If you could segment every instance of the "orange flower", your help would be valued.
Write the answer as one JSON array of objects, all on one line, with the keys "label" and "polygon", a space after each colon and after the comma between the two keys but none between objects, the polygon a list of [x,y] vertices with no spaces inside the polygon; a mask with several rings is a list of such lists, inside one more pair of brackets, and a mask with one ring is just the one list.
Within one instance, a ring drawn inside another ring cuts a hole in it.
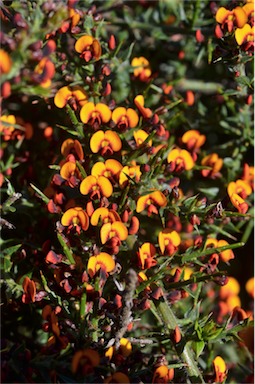
[{"label": "orange flower", "polygon": [[201,162],[202,165],[205,166],[211,167],[211,169],[203,169],[202,172],[201,172],[204,177],[208,177],[215,178],[219,176],[220,175],[219,172],[221,169],[223,165],[223,160],[220,158],[219,158],[217,153],[213,153],[204,157]]},{"label": "orange flower", "polygon": [[187,150],[183,149],[175,148],[170,151],[168,155],[167,160],[170,165],[171,171],[180,172],[184,170],[191,170],[194,166],[194,161],[191,155]]},{"label": "orange flower", "polygon": [[108,222],[112,223],[115,221],[121,221],[121,220],[118,213],[115,211],[114,210],[103,207],[96,209],[93,213],[91,217],[91,225],[96,226],[97,226],[100,220],[104,224],[108,223]]},{"label": "orange flower", "polygon": [[159,233],[158,238],[159,246],[162,254],[170,256],[174,254],[177,251],[179,244],[180,246],[181,240],[180,236],[176,231],[172,231],[168,228],[165,229]]},{"label": "orange flower", "polygon": [[81,371],[83,375],[87,375],[91,374],[94,370],[94,368],[98,366],[100,363],[100,357],[97,351],[96,351],[92,349],[84,349],[86,350],[82,350],[76,351],[72,359],[72,371],[75,375],[79,369]]},{"label": "orange flower", "polygon": [[35,68],[34,73],[35,71],[36,76],[35,76],[34,80],[42,86],[40,87],[46,88],[50,87],[51,83],[51,79],[54,77],[55,71],[55,67],[51,60],[46,57],[43,57]]},{"label": "orange flower", "polygon": [[166,384],[173,380],[174,376],[174,370],[173,368],[169,369],[166,365],[161,365],[155,369],[152,381],[153,384],[157,384],[159,383]]},{"label": "orange flower", "polygon": [[140,247],[138,252],[137,253],[139,263],[139,267],[140,267],[143,269],[148,269],[152,267],[157,264],[157,261],[155,259],[156,253],[156,249],[154,245],[148,242],[146,242]]},{"label": "orange flower", "polygon": [[123,383],[129,384],[130,382],[130,381],[127,375],[121,372],[115,372],[115,373],[104,380],[104,383],[107,384],[115,383],[120,384],[125,384]]},{"label": "orange flower", "polygon": [[105,132],[101,130],[93,134],[90,141],[90,146],[92,153],[98,153],[99,151],[102,156],[107,155],[111,155],[114,153],[112,152],[117,152],[122,148],[122,144],[121,140],[116,132],[115,132],[108,130]]},{"label": "orange flower", "polygon": [[251,278],[246,282],[245,287],[246,290],[249,295],[253,298],[254,298],[254,277]]},{"label": "orange flower", "polygon": [[86,212],[80,207],[75,207],[67,210],[63,215],[61,219],[61,223],[63,226],[67,226],[69,230],[73,228],[74,228],[79,234],[81,229],[85,231],[88,229],[89,225],[89,218]]},{"label": "orange flower", "polygon": [[246,163],[245,162],[243,170],[242,179],[248,183],[251,187],[253,191],[254,189],[254,167],[252,166],[250,166]]},{"label": "orange flower", "polygon": [[141,56],[142,57],[137,57],[133,58],[132,63],[131,61],[131,66],[134,67],[134,76],[138,78],[142,81],[143,81],[147,82],[151,75],[151,69],[149,63],[149,61],[145,58]]},{"label": "orange flower", "polygon": [[140,166],[138,165],[134,165],[130,166],[124,166],[121,171],[119,177],[119,183],[121,187],[126,185],[129,181],[129,178],[131,178],[135,180],[135,182],[137,182],[139,181],[142,174],[140,170]]},{"label": "orange flower", "polygon": [[134,102],[139,111],[144,118],[147,119],[151,117],[152,116],[152,112],[151,109],[147,108],[144,107],[144,97],[141,95],[139,95],[135,97]]},{"label": "orange flower", "polygon": [[88,97],[86,93],[81,87],[77,86],[64,86],[58,90],[54,98],[54,104],[59,108],[63,108],[68,104],[73,107],[74,110],[76,110],[78,106],[76,105],[82,106],[87,103],[87,101]]},{"label": "orange flower", "polygon": [[10,72],[12,65],[12,61],[8,53],[1,49],[0,50],[0,74],[6,74]]},{"label": "orange flower", "polygon": [[[125,338],[121,338],[120,340],[120,344],[117,352],[121,354],[122,356],[127,357],[132,353],[132,346],[131,342],[127,339]],[[110,346],[112,347],[108,348],[105,354],[105,356],[109,358],[111,360],[114,353],[116,353],[116,349],[115,346]]]},{"label": "orange flower", "polygon": [[107,197],[107,198],[111,196],[113,191],[113,188],[111,183],[106,177],[102,176],[100,176],[96,177],[92,175],[88,176],[81,182],[80,187],[80,192],[84,195],[86,195],[90,193],[90,198],[93,199],[100,199],[101,195]]},{"label": "orange flower", "polygon": [[76,140],[74,140],[70,138],[68,139],[67,139],[62,143],[61,150],[61,154],[65,157],[66,157],[70,154],[72,154],[78,158],[79,160],[83,160],[84,158],[84,153],[81,145],[79,141],[75,139]]},{"label": "orange flower", "polygon": [[89,258],[87,267],[88,273],[91,278],[93,278],[96,273],[101,269],[108,273],[113,271],[115,267],[115,262],[113,258],[108,253],[102,252],[97,255],[92,256]]},{"label": "orange flower", "polygon": [[[218,240],[214,238],[208,238],[206,241],[205,246],[206,248],[210,248],[210,247],[214,248],[221,247],[225,246],[229,244],[227,241],[223,240]],[[220,258],[223,262],[227,262],[235,257],[233,252],[230,248],[229,250],[226,250],[219,253]]]},{"label": "orange flower", "polygon": [[108,241],[114,237],[116,237],[121,241],[125,240],[128,236],[128,231],[125,225],[120,221],[115,221],[111,223],[109,222],[102,225],[100,232],[100,236],[102,244],[104,244]]},{"label": "orange flower", "polygon": [[158,211],[157,206],[161,207],[165,207],[167,204],[167,200],[165,196],[162,192],[157,190],[157,191],[152,192],[143,196],[139,197],[136,208],[137,213],[139,213],[146,209],[148,209],[148,216],[151,216],[152,213],[158,214]]},{"label": "orange flower", "polygon": [[238,212],[244,214],[248,211],[249,207],[248,205],[241,196],[235,193],[233,193],[230,198],[231,202],[236,209],[237,207]]},{"label": "orange flower", "polygon": [[[141,146],[148,137],[149,136],[145,131],[140,129],[140,130],[135,131],[134,133],[134,137],[137,147]],[[152,140],[148,140],[150,141],[146,144],[151,147],[152,145]]]},{"label": "orange flower", "polygon": [[87,63],[88,62],[93,59],[97,60],[96,61],[100,59],[101,55],[101,46],[98,40],[89,35],[84,35],[77,40],[75,44],[75,48],[76,52],[80,53],[80,57],[84,59]]},{"label": "orange flower", "polygon": [[250,185],[245,181],[241,179],[239,179],[234,182],[230,182],[227,188],[227,191],[230,198],[233,194],[237,194],[243,199],[247,198],[252,192],[252,189]]},{"label": "orange flower", "polygon": [[111,118],[111,111],[107,105],[103,103],[94,104],[93,102],[87,102],[82,108],[80,112],[80,117],[81,121],[85,124],[89,124],[96,129],[103,123],[108,123]]},{"label": "orange flower", "polygon": [[60,170],[60,174],[62,178],[66,180],[68,182],[69,186],[73,188],[77,186],[79,181],[81,177],[80,173],[76,165],[75,161],[68,161],[64,163]]},{"label": "orange flower", "polygon": [[14,115],[2,115],[0,118],[0,134],[3,135],[3,139],[6,141],[10,140],[15,129],[14,125],[16,124],[16,119]]},{"label": "orange flower", "polygon": [[254,24],[254,2],[253,0],[249,3],[247,2],[242,8],[245,12],[248,18],[248,23],[253,26]]},{"label": "orange flower", "polygon": [[206,136],[205,135],[201,135],[199,131],[195,130],[190,130],[186,132],[185,132],[183,136],[182,137],[182,141],[185,145],[186,144],[188,150],[191,151],[196,151],[204,144],[206,140]]},{"label": "orange flower", "polygon": [[237,28],[235,31],[235,38],[237,42],[238,45],[241,45],[245,43],[249,43],[253,45],[254,41],[254,25],[252,28],[249,24],[245,24],[242,28]]},{"label": "orange flower", "polygon": [[221,24],[223,29],[226,24],[227,26],[228,31],[230,34],[233,30],[234,26],[237,26],[238,28],[242,28],[245,24],[247,21],[247,16],[245,12],[242,8],[238,6],[231,11],[226,9],[227,8],[221,7],[219,8],[216,14],[216,21],[220,24]]},{"label": "orange flower", "polygon": [[24,292],[22,296],[22,302],[26,304],[33,302],[35,302],[36,290],[35,282],[26,276],[23,281],[23,288]]},{"label": "orange flower", "polygon": [[108,178],[112,181],[116,178],[118,178],[121,171],[123,167],[121,163],[114,159],[108,159],[104,162],[106,163],[100,162],[98,162],[94,164],[91,170],[91,175],[98,177],[99,176],[104,176]]},{"label": "orange flower", "polygon": [[219,383],[223,383],[227,376],[227,370],[225,362],[222,358],[221,356],[217,356],[213,361],[213,365],[215,373],[215,378],[214,382]]},{"label": "orange flower", "polygon": [[127,109],[123,107],[117,107],[112,113],[112,119],[118,128],[119,130],[123,132],[129,128],[133,128],[137,126],[139,119],[137,114],[136,111],[130,108]]}]

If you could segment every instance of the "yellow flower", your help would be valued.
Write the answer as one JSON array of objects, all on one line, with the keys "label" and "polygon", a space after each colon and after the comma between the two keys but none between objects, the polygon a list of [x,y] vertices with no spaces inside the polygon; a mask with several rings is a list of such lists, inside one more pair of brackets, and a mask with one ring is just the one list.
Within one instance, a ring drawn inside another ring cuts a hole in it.
[{"label": "yellow flower", "polygon": [[122,143],[120,138],[117,133],[112,131],[108,130],[105,132],[101,130],[93,134],[90,141],[90,147],[92,152],[95,153],[101,152],[99,153],[103,156],[107,154],[112,156],[113,152],[118,152],[122,147]]},{"label": "yellow flower", "polygon": [[140,197],[139,198],[137,202],[136,211],[139,213],[146,209],[148,210],[148,216],[149,216],[153,213],[158,214],[158,210],[157,207],[165,207],[167,204],[167,200],[165,196],[162,192],[157,190],[158,191],[155,191]]},{"label": "yellow flower", "polygon": [[151,70],[150,65],[148,60],[142,56],[141,57],[137,57],[133,58],[132,63],[131,61],[131,66],[134,67],[134,76],[138,78],[142,81],[148,81],[151,75]]},{"label": "yellow flower", "polygon": [[113,271],[115,267],[115,262],[111,255],[108,254],[108,253],[102,252],[97,255],[91,256],[89,259],[87,267],[88,273],[91,278],[101,269],[108,273]]},{"label": "yellow flower", "polygon": [[139,119],[137,114],[136,111],[130,108],[127,109],[123,107],[117,107],[112,113],[112,119],[120,131],[124,131],[128,129],[129,128],[133,128],[137,126],[138,122]]},{"label": "yellow flower", "polygon": [[81,121],[85,124],[89,124],[95,128],[97,128],[103,123],[108,123],[111,118],[111,111],[107,105],[103,103],[94,104],[93,102],[87,102],[81,109],[80,113],[80,117]]},{"label": "yellow flower", "polygon": [[179,245],[180,245],[181,241],[180,235],[175,231],[172,231],[168,228],[160,232],[158,236],[158,240],[160,249],[162,254],[170,256],[174,254],[177,250]]},{"label": "yellow flower", "polygon": [[246,24],[241,28],[237,28],[235,31],[235,38],[239,46],[247,42],[249,43],[254,42],[254,27],[252,27],[248,24]]},{"label": "yellow flower", "polygon": [[171,167],[171,171],[182,172],[180,171],[186,170],[190,170],[195,166],[194,161],[191,155],[187,150],[183,149],[175,148],[170,151],[168,155],[167,160]]},{"label": "yellow flower", "polygon": [[75,110],[77,109],[77,105],[82,106],[87,103],[87,101],[88,97],[86,93],[81,87],[77,86],[64,86],[58,90],[54,98],[54,103],[58,108],[62,108],[66,106],[69,103],[74,109]]},{"label": "yellow flower", "polygon": [[214,382],[219,383],[221,383],[226,379],[227,375],[227,371],[226,364],[222,357],[221,356],[217,356],[213,361],[213,365],[215,373],[215,377]]},{"label": "yellow flower", "polygon": [[101,46],[98,40],[89,35],[84,35],[77,40],[75,44],[75,48],[76,52],[80,53],[80,57],[82,58],[87,62],[88,62],[93,59],[98,60],[100,59],[101,55]]},{"label": "yellow flower", "polygon": [[87,176],[84,180],[83,179],[80,185],[80,192],[84,195],[86,195],[90,193],[90,198],[93,199],[100,199],[102,195],[103,196],[107,197],[107,198],[111,196],[113,191],[113,188],[111,183],[106,177],[102,176],[97,177],[90,175],[91,176]]}]

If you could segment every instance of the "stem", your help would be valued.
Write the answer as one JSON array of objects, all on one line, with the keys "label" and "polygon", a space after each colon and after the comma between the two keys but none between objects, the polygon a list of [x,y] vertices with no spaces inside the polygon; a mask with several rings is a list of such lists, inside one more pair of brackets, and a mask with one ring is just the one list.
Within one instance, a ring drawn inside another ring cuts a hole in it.
[{"label": "stem", "polygon": [[[184,336],[182,333],[182,338],[180,343],[176,344],[173,343],[177,353],[180,358],[184,364],[186,370],[191,383],[198,383],[203,384],[205,383],[195,360],[193,352],[187,344]],[[168,304],[165,298],[161,300],[155,300],[155,305],[156,309],[160,315],[162,322],[166,327],[170,336],[177,326],[179,328],[177,319],[174,314],[172,310]]]}]

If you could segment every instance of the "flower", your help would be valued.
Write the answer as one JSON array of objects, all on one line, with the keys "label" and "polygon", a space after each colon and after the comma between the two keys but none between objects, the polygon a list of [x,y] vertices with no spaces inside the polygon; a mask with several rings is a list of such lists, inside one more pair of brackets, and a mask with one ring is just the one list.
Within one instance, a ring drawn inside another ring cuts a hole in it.
[{"label": "flower", "polygon": [[98,366],[100,362],[100,357],[97,351],[89,348],[88,349],[80,350],[76,351],[72,359],[72,363],[71,368],[73,373],[78,373],[76,372],[81,369],[82,375],[86,375],[91,374],[94,370],[94,368]]},{"label": "flower", "polygon": [[89,218],[86,212],[80,207],[75,207],[67,210],[63,215],[61,219],[61,223],[63,226],[67,226],[69,230],[73,228],[77,231],[78,234],[80,234],[80,230],[86,231],[88,229],[89,225]]},{"label": "flower", "polygon": [[167,228],[160,232],[159,231],[158,240],[160,249],[162,254],[165,255],[171,256],[177,251],[179,244],[180,246],[181,240],[180,236],[176,231],[172,231],[168,228]]},{"label": "flower", "polygon": [[152,267],[157,264],[157,261],[155,259],[156,253],[156,249],[154,245],[148,242],[147,242],[143,244],[142,245],[137,253],[139,264],[139,266],[143,269],[148,269]]},{"label": "flower", "polygon": [[250,277],[252,278],[248,279],[245,285],[245,288],[248,294],[253,298],[254,298],[254,277]]},{"label": "flower", "polygon": [[221,356],[217,356],[213,361],[213,365],[215,373],[215,378],[214,382],[219,383],[223,383],[227,376],[227,370],[225,362]]},{"label": "flower", "polygon": [[204,144],[206,140],[206,136],[205,135],[201,135],[199,131],[197,130],[190,130],[186,132],[185,132],[183,136],[182,137],[182,142],[187,145],[186,146],[189,151],[196,151]]},{"label": "flower", "polygon": [[34,71],[35,74],[34,79],[37,83],[39,83],[41,87],[45,88],[49,88],[51,84],[51,80],[54,76],[55,72],[55,67],[51,60],[47,57],[43,57],[35,68]]},{"label": "flower", "polygon": [[219,157],[217,153],[213,153],[204,157],[201,162],[202,165],[207,167],[211,167],[211,169],[203,169],[201,172],[204,177],[216,178],[217,177],[220,175],[219,171],[220,171],[223,165],[223,160],[220,158]]},{"label": "flower", "polygon": [[233,31],[234,26],[237,26],[238,28],[242,28],[245,24],[247,21],[247,15],[243,9],[243,8],[238,6],[231,11],[226,9],[225,7],[220,7],[217,12],[216,15],[216,21],[220,24],[222,25],[222,30],[226,24],[229,34]]},{"label": "flower", "polygon": [[[252,28],[249,24],[245,24],[242,28],[237,28],[235,31],[235,38],[237,42],[238,45],[242,45],[245,43],[249,43],[248,48],[249,48],[254,45],[254,25]],[[246,49],[247,51],[247,48]]]},{"label": "flower", "polygon": [[2,74],[6,74],[10,72],[12,65],[12,61],[8,53],[2,49],[0,49],[0,73]]},{"label": "flower", "polygon": [[[134,132],[134,137],[137,147],[141,146],[148,137],[149,135],[143,130],[141,129]],[[147,145],[151,147],[152,145],[152,140],[149,140],[147,143]]]},{"label": "flower", "polygon": [[150,78],[151,74],[151,69],[148,60],[142,56],[141,57],[137,57],[133,58],[132,63],[131,61],[131,66],[134,67],[134,76],[138,78],[139,78],[139,80],[146,82]]},{"label": "flower", "polygon": [[107,384],[115,383],[120,384],[124,383],[129,384],[130,382],[130,381],[127,375],[121,372],[115,372],[115,373],[104,380],[104,383]]},{"label": "flower", "polygon": [[248,205],[240,195],[233,193],[230,198],[231,202],[236,209],[237,207],[238,212],[244,214],[248,211],[249,207]]},{"label": "flower", "polygon": [[112,152],[117,152],[122,148],[122,144],[121,140],[116,132],[115,132],[108,130],[105,132],[101,130],[93,134],[90,141],[90,146],[92,153],[98,153],[99,151],[102,156],[107,155],[111,155],[114,153]]},{"label": "flower", "polygon": [[84,35],[77,40],[75,44],[75,48],[76,52],[80,53],[80,57],[84,59],[87,63],[88,62],[93,59],[97,60],[96,61],[100,59],[101,55],[101,46],[98,40],[89,35]]},{"label": "flower", "polygon": [[91,175],[98,177],[99,176],[104,176],[108,178],[112,181],[116,178],[118,178],[121,171],[123,167],[121,163],[114,159],[108,159],[104,162],[106,163],[100,162],[98,162],[94,164],[91,170]]},{"label": "flower", "polygon": [[187,170],[191,170],[194,166],[194,161],[191,155],[187,150],[183,149],[175,148],[170,151],[167,157],[167,160],[170,165],[171,171],[182,172],[180,171]]},{"label": "flower", "polygon": [[78,140],[69,138],[70,139],[66,139],[62,144],[61,149],[61,154],[65,157],[66,157],[70,154],[72,154],[80,160],[83,160],[84,158],[84,153],[81,145],[79,141]]},{"label": "flower", "polygon": [[33,280],[26,276],[23,281],[23,284],[22,284],[24,292],[22,296],[22,302],[26,304],[33,302],[35,302],[36,290],[35,282]]},{"label": "flower", "polygon": [[0,118],[0,134],[3,135],[3,139],[6,141],[10,140],[15,129],[14,125],[16,124],[16,119],[14,115],[2,115]]},{"label": "flower", "polygon": [[129,166],[124,166],[121,171],[119,175],[119,183],[121,187],[126,185],[129,181],[129,178],[134,179],[136,183],[137,182],[139,181],[142,174],[140,170],[140,166],[138,165],[133,165]]},{"label": "flower", "polygon": [[239,179],[234,182],[230,182],[227,188],[227,191],[230,198],[234,193],[237,194],[243,199],[247,198],[252,192],[252,189],[250,185],[245,181],[241,179]]},{"label": "flower", "polygon": [[111,239],[115,237],[116,237],[121,241],[125,240],[128,236],[128,231],[125,225],[120,221],[115,221],[111,223],[110,222],[103,224],[100,231],[100,236],[102,244],[104,244]]},{"label": "flower", "polygon": [[58,90],[54,98],[54,104],[59,108],[63,108],[68,104],[73,107],[74,111],[75,110],[79,107],[77,105],[82,106],[88,102],[88,100],[87,102],[88,97],[86,93],[81,87],[77,86],[64,86]]},{"label": "flower", "polygon": [[96,129],[103,123],[108,123],[111,118],[112,111],[111,113],[111,111],[107,105],[103,103],[94,104],[93,102],[87,102],[81,109],[80,113],[80,117],[81,121],[85,124],[89,124],[95,129]]},{"label": "flower", "polygon": [[252,166],[250,166],[246,163],[245,162],[243,169],[242,180],[246,181],[251,187],[253,191],[254,189],[254,167]]},{"label": "flower", "polygon": [[81,177],[80,173],[76,165],[75,159],[74,161],[68,161],[63,164],[60,170],[60,176],[65,180],[68,182],[69,186],[73,188],[77,186],[79,181]]},{"label": "flower", "polygon": [[143,196],[139,197],[136,208],[137,213],[139,213],[146,209],[148,210],[148,216],[151,216],[152,213],[158,214],[158,211],[157,206],[161,207],[165,207],[167,204],[167,200],[164,194],[160,191],[156,190],[156,191],[150,193]]},{"label": "flower", "polygon": [[[121,354],[124,357],[128,357],[132,352],[132,346],[131,342],[127,339],[125,338],[121,338],[119,343],[120,343],[119,347],[117,352]],[[105,356],[109,358],[111,360],[113,356],[114,353],[116,353],[116,349],[115,346],[112,346],[108,348],[105,354]]]},{"label": "flower", "polygon": [[137,95],[134,100],[134,102],[139,111],[144,118],[147,119],[151,117],[152,116],[152,112],[151,109],[147,108],[144,107],[144,97],[141,95]]},{"label": "flower", "polygon": [[[209,247],[215,248],[222,247],[230,244],[226,241],[224,240],[218,240],[214,238],[209,238],[206,240],[205,247],[207,248],[211,248]],[[227,262],[235,257],[233,252],[231,249],[227,249],[229,250],[221,251],[219,254],[220,258],[223,262]]]},{"label": "flower", "polygon": [[87,267],[88,273],[91,278],[93,278],[96,273],[101,269],[108,273],[113,271],[115,267],[115,262],[111,255],[108,254],[108,253],[102,252],[97,255],[92,256],[89,258]]},{"label": "flower", "polygon": [[112,113],[112,119],[115,124],[120,131],[123,132],[129,128],[133,128],[137,126],[139,119],[136,111],[131,108],[125,109],[127,108],[121,107],[117,107]]},{"label": "flower", "polygon": [[97,226],[100,220],[104,224],[108,223],[108,222],[112,223],[115,221],[121,221],[121,220],[118,213],[115,210],[106,208],[104,207],[100,207],[102,208],[97,208],[93,213],[90,220],[92,226]]},{"label": "flower", "polygon": [[252,25],[253,27],[254,23],[254,2],[253,0],[249,3],[247,2],[242,8],[245,12],[248,18],[248,23]]},{"label": "flower", "polygon": [[100,199],[101,195],[107,197],[107,198],[111,196],[113,191],[113,188],[111,182],[106,177],[102,176],[98,176],[98,177],[90,175],[91,176],[87,176],[84,180],[83,179],[80,185],[80,192],[84,195],[86,195],[90,193],[90,198],[93,199]]},{"label": "flower", "polygon": [[161,365],[155,369],[154,372],[152,382],[154,384],[161,383],[166,384],[173,380],[174,376],[174,369],[172,368],[168,369],[167,365]]}]

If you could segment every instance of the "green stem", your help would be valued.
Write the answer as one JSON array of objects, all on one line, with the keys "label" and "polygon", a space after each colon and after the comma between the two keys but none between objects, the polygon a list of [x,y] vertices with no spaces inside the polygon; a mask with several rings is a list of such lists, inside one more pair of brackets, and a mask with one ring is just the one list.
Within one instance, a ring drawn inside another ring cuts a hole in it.
[{"label": "green stem", "polygon": [[[187,344],[184,336],[182,333],[182,337],[181,342],[177,344],[173,343],[177,353],[184,364],[186,370],[191,383],[200,383],[205,384],[204,380],[195,360],[193,352]],[[170,336],[174,330],[178,327],[178,321],[174,314],[172,310],[165,299],[155,300],[155,306],[157,311],[160,315],[162,322],[166,327]]]}]

